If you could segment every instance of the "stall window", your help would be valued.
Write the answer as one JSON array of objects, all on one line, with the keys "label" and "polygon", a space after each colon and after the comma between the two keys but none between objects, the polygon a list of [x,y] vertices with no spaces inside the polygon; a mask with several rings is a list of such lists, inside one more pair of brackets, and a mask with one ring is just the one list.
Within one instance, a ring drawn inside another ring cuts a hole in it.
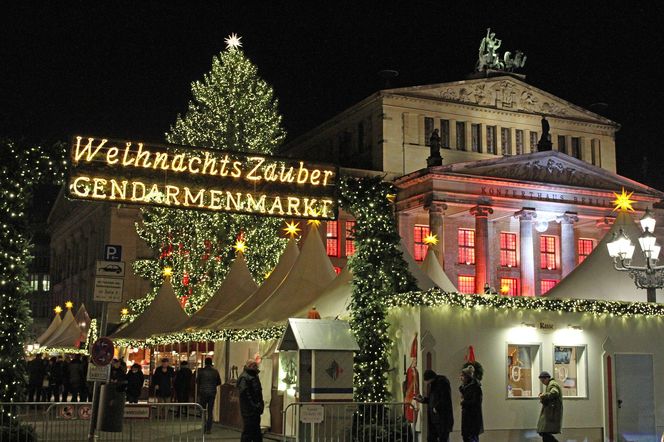
[{"label": "stall window", "polygon": [[507,344],[506,364],[507,386],[507,398],[529,398],[536,397],[540,394],[540,389],[538,377],[540,370],[540,346],[536,344]]},{"label": "stall window", "polygon": [[427,246],[424,241],[425,238],[430,232],[429,226],[425,225],[414,225],[414,251],[413,255],[416,261],[422,261],[425,259],[427,251]]},{"label": "stall window", "polygon": [[588,255],[593,251],[594,246],[594,242],[592,239],[588,239],[580,238],[577,243],[578,255],[578,262],[579,264],[585,260]]},{"label": "stall window", "polygon": [[458,263],[462,264],[473,265],[475,264],[475,229],[470,229],[460,228],[458,231]]},{"label": "stall window", "polygon": [[355,252],[355,237],[354,235],[355,221],[345,221],[345,252],[347,257],[352,256]]},{"label": "stall window", "polygon": [[475,277],[470,275],[458,275],[458,282],[457,287],[460,293],[469,294],[473,294],[475,291]]},{"label": "stall window", "polygon": [[[554,365],[554,369],[552,374],[561,386],[563,390],[563,397],[587,397],[587,356],[586,346],[555,345],[553,357]],[[571,333],[577,330],[570,329]]]},{"label": "stall window", "polygon": [[502,232],[500,234],[500,265],[506,267],[515,267],[517,264],[517,244],[516,233]]},{"label": "stall window", "polygon": [[508,296],[520,296],[519,287],[519,280],[516,278],[500,278],[500,294]]},{"label": "stall window", "polygon": [[543,235],[540,238],[540,268],[542,269],[555,270],[557,267],[557,236]]},{"label": "stall window", "polygon": [[551,289],[556,286],[559,281],[554,279],[542,279],[540,282],[540,293],[543,294],[547,293]]},{"label": "stall window", "polygon": [[339,225],[338,221],[328,221],[326,228],[326,243],[327,255],[334,257],[339,257]]}]

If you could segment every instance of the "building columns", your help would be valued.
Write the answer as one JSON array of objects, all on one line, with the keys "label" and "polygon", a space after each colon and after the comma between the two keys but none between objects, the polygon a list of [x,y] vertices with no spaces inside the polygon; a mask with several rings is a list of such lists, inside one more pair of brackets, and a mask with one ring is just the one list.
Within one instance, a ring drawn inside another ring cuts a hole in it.
[{"label": "building columns", "polygon": [[444,212],[447,208],[446,203],[433,202],[428,206],[429,220],[429,227],[431,234],[435,235],[439,242],[435,245],[430,245],[430,247],[434,252],[441,266],[444,267]]},{"label": "building columns", "polygon": [[537,215],[534,209],[524,208],[513,215],[519,219],[520,229],[520,262],[521,284],[521,292],[522,296],[535,296],[536,292],[535,285],[534,241],[533,240],[533,221]]},{"label": "building columns", "polygon": [[484,287],[488,280],[489,247],[488,230],[488,215],[493,213],[493,208],[486,206],[478,205],[470,209],[470,213],[475,216],[475,245],[474,249],[475,253],[475,293],[484,293]]},{"label": "building columns", "polygon": [[562,278],[566,277],[576,266],[576,244],[574,230],[574,223],[579,220],[578,216],[574,213],[570,212],[566,212],[555,220],[561,225],[561,274]]}]

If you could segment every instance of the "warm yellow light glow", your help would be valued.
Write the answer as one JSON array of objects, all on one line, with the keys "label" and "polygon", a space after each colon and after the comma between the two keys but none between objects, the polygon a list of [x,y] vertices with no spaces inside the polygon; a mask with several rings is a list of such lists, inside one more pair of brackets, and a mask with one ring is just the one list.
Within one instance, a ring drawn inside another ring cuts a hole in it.
[{"label": "warm yellow light glow", "polygon": [[272,271],[269,271],[264,274],[264,279],[270,278],[268,277],[271,275]]},{"label": "warm yellow light glow", "polygon": [[424,244],[434,246],[438,244],[438,239],[436,234],[429,233],[429,234],[425,236],[423,240]]},{"label": "warm yellow light glow", "polygon": [[60,314],[62,311],[62,309],[59,305],[54,308],[54,312],[57,314]]},{"label": "warm yellow light glow", "polygon": [[234,248],[237,253],[245,253],[246,249],[246,245],[245,241],[239,240],[237,240],[235,245]]},{"label": "warm yellow light glow", "polygon": [[396,199],[397,194],[387,194],[386,196],[389,202],[393,204]]},{"label": "warm yellow light glow", "polygon": [[121,308],[121,315],[125,316],[129,314],[129,310],[127,308],[123,308],[122,310]]},{"label": "warm yellow light glow", "polygon": [[286,223],[286,228],[283,229],[290,238],[293,238],[298,235],[301,230],[299,227],[299,223],[295,223],[294,221],[290,223]]},{"label": "warm yellow light glow", "polygon": [[73,302],[69,301],[65,302],[65,307],[68,309],[72,309],[73,307]]},{"label": "warm yellow light glow", "polygon": [[613,211],[617,210],[621,212],[633,212],[635,211],[632,205],[635,201],[630,198],[634,192],[627,193],[623,187],[621,193],[622,194],[613,193],[616,199],[612,201],[614,207]]},{"label": "warm yellow light glow", "polygon": [[506,294],[509,293],[510,289],[511,288],[507,285],[502,285],[504,286],[501,286],[500,290],[502,294]]},{"label": "warm yellow light glow", "polygon": [[307,221],[307,224],[317,228],[318,227],[320,226],[321,222],[320,220],[316,219],[311,219]]},{"label": "warm yellow light glow", "polygon": [[173,271],[172,267],[167,267],[169,266],[162,268],[162,274],[165,278],[169,278],[172,276],[173,272]]},{"label": "warm yellow light glow", "polygon": [[224,41],[226,44],[226,48],[230,50],[234,50],[242,46],[241,39],[242,37],[239,36],[235,33],[231,33]]}]

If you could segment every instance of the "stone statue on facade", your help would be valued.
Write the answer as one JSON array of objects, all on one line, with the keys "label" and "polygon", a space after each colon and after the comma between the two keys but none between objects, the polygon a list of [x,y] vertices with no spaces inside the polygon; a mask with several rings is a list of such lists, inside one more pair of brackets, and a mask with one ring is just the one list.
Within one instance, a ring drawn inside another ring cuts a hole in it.
[{"label": "stone statue on facade", "polygon": [[552,150],[552,145],[550,131],[550,126],[548,121],[547,121],[545,116],[542,116],[541,125],[542,129],[542,133],[540,139],[537,144],[538,151],[548,151]]},{"label": "stone statue on facade", "polygon": [[438,129],[434,129],[431,135],[429,140],[430,150],[430,155],[427,159],[427,167],[442,166],[442,158],[440,153],[441,145],[441,138]]},{"label": "stone statue on facade", "polygon": [[522,52],[517,50],[513,57],[511,51],[506,51],[502,58],[497,51],[502,44],[502,40],[496,38],[495,33],[491,32],[491,28],[487,28],[487,35],[482,39],[479,50],[478,60],[476,64],[476,70],[479,72],[490,70],[501,70],[512,71],[515,69],[521,68],[525,65],[526,57]]}]

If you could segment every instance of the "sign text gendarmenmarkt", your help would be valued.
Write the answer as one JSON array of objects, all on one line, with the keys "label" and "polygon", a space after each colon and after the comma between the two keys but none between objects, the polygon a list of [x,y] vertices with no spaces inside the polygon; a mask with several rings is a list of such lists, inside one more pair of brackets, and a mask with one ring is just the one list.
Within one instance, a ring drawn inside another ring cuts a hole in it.
[{"label": "sign text gendarmenmarkt", "polygon": [[69,196],[76,199],[241,213],[271,216],[330,219],[335,219],[338,211],[335,195],[338,168],[332,165],[252,153],[222,151],[202,148],[77,136],[72,141],[70,157],[71,163],[68,182]]}]

